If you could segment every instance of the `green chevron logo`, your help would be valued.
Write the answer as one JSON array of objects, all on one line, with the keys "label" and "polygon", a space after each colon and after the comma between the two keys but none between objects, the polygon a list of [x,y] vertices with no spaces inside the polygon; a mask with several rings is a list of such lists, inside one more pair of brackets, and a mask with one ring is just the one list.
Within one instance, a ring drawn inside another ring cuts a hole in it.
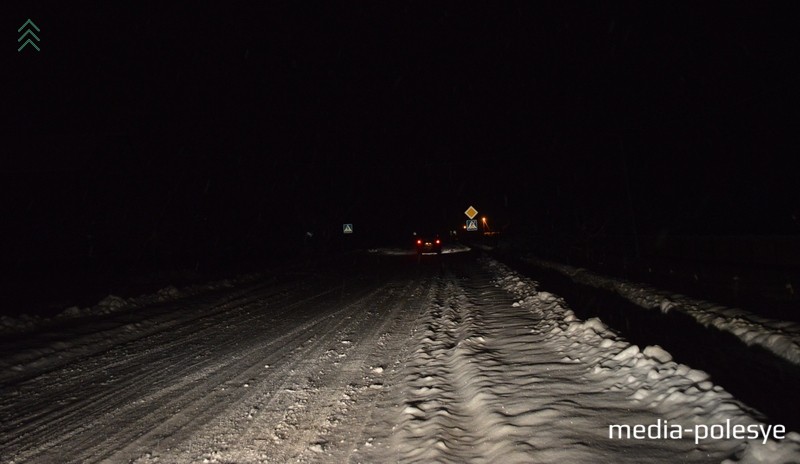
[{"label": "green chevron logo", "polygon": [[[29,44],[36,49],[37,53],[40,49],[32,39],[35,39],[36,42],[40,42],[40,39],[33,30],[34,28],[36,32],[40,32],[40,30],[31,19],[27,19],[27,20],[18,30],[18,32],[23,34],[18,38],[18,43],[24,41],[18,49],[18,53]],[[26,32],[22,33],[23,29]]]}]

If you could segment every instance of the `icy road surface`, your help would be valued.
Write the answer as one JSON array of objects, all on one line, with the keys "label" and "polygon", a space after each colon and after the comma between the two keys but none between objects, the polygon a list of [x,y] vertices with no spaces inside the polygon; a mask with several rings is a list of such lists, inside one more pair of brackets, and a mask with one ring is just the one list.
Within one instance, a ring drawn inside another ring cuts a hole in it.
[{"label": "icy road surface", "polygon": [[[660,347],[633,347],[595,319],[579,321],[562,300],[500,264],[472,252],[417,257],[373,250],[330,266],[269,276],[176,299],[99,315],[89,313],[22,334],[3,334],[0,379],[0,458],[3,463],[276,463],[299,462],[605,463],[790,462],[800,462],[800,435],[787,430],[785,440],[696,436],[713,425],[776,426],[758,422],[746,407],[701,372],[676,363]],[[609,425],[652,425],[659,421],[686,431],[681,438],[609,438]]]}]

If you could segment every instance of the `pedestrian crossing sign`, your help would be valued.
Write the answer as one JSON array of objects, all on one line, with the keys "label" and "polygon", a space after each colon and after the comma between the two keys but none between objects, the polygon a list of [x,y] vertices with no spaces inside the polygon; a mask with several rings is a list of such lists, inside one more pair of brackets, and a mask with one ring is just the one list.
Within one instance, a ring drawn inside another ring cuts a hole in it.
[{"label": "pedestrian crossing sign", "polygon": [[349,234],[353,233],[353,224],[343,224],[343,233],[348,234]]},{"label": "pedestrian crossing sign", "polygon": [[477,231],[478,229],[477,224],[477,220],[471,219],[466,221],[466,230],[469,231]]}]

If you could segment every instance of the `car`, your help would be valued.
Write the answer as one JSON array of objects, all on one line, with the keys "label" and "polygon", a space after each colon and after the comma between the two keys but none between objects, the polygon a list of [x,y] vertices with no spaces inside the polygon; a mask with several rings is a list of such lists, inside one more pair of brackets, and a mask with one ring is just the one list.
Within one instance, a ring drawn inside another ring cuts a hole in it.
[{"label": "car", "polygon": [[418,254],[431,253],[442,254],[442,240],[438,234],[416,234],[415,243],[416,249]]}]

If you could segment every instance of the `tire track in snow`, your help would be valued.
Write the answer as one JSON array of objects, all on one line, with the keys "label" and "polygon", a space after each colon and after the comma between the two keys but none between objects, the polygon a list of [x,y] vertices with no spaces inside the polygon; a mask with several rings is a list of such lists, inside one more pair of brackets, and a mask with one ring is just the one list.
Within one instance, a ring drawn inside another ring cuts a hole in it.
[{"label": "tire track in snow", "polygon": [[[301,459],[304,455],[312,460],[341,451],[343,446],[341,437],[335,438],[338,422],[350,413],[348,403],[341,400],[347,395],[352,397],[377,384],[363,385],[367,378],[366,360],[384,331],[406,306],[404,302],[390,302],[399,292],[389,287],[381,287],[366,297],[349,304],[337,317],[336,322],[317,332],[300,346],[291,345],[284,351],[273,355],[281,359],[281,367],[269,370],[269,377],[252,386],[250,395],[237,401],[235,406],[191,436],[179,438],[171,451],[165,452],[164,445],[140,454],[137,462],[149,462],[187,460],[202,462],[285,462]],[[399,293],[405,296],[417,283],[407,283]],[[359,397],[361,408],[369,405]],[[355,438],[348,434],[351,443]]]},{"label": "tire track in snow", "polygon": [[[129,355],[126,349],[136,349],[137,341],[131,342],[85,360],[77,371],[50,373],[25,383],[20,388],[21,394],[11,398],[16,401],[3,405],[4,428],[0,436],[9,437],[7,444],[10,448],[20,441],[30,440],[30,435],[36,436],[37,441],[49,442],[48,435],[64,435],[64,428],[81,430],[86,428],[85,419],[78,416],[116,410],[140,395],[142,389],[158,389],[167,373],[173,376],[189,372],[204,361],[186,364],[185,351],[177,350],[193,340],[199,340],[214,329],[215,324],[206,322],[199,331],[194,324],[184,324],[171,333],[165,329],[155,330],[146,337],[137,337],[157,349],[147,348],[140,354]],[[225,312],[235,308],[241,310],[259,304],[257,296],[240,295],[228,302],[209,308],[210,314],[198,317],[217,321],[230,317]],[[133,375],[137,377],[125,384],[123,389],[116,389],[113,379],[125,379]],[[74,393],[71,397],[64,398],[65,391]],[[176,353],[169,356],[159,356],[172,351]],[[22,409],[27,414],[18,414]]]},{"label": "tire track in snow", "polygon": [[[33,377],[41,377],[58,370],[76,359],[94,356],[103,356],[108,349],[117,347],[122,342],[134,342],[138,339],[184,326],[189,322],[214,316],[245,304],[252,294],[270,284],[259,283],[242,289],[228,289],[221,297],[218,290],[211,295],[203,294],[179,300],[107,315],[95,320],[86,328],[81,327],[82,318],[66,321],[64,328],[53,327],[44,329],[45,336],[34,336],[20,340],[18,336],[10,342],[1,344],[0,351],[6,355],[3,364],[7,367],[7,371],[0,373],[0,382],[3,387],[11,387]],[[176,318],[174,310],[177,305],[182,306]],[[50,354],[57,354],[59,362],[54,362]],[[40,359],[48,359],[44,366],[39,366]],[[119,332],[127,332],[124,336]]]},{"label": "tire track in snow", "polygon": [[[120,369],[111,374],[99,367],[102,362],[120,358],[118,353],[107,353],[89,360],[89,365],[82,367],[90,376],[78,376],[68,388],[75,393],[71,403],[52,407],[47,403],[63,401],[64,385],[53,385],[49,392],[34,392],[28,402],[32,405],[31,416],[19,417],[17,427],[8,429],[8,448],[19,460],[48,453],[48,449],[62,449],[67,442],[71,446],[81,445],[80,449],[91,449],[98,446],[112,446],[113,442],[103,433],[114,429],[114,434],[129,433],[133,418],[152,409],[148,402],[173,395],[186,385],[202,380],[204,376],[225,370],[229,363],[215,364],[211,356],[191,362],[192,347],[208,345],[208,338],[215,334],[218,342],[215,356],[223,356],[226,351],[236,350],[242,338],[231,331],[264,326],[264,322],[281,316],[293,309],[335,292],[339,288],[328,288],[309,297],[289,304],[277,313],[256,311],[262,303],[258,294],[245,296],[211,309],[211,313],[199,330],[194,323],[181,326],[173,332],[158,330],[125,346],[131,349],[143,350],[143,354],[130,357],[117,365]],[[98,379],[112,374],[119,382]],[[25,443],[36,442],[36,447],[25,449]],[[17,413],[21,407],[18,402],[11,405]],[[228,330],[220,331],[219,323],[229,326]],[[85,462],[81,458],[72,462]],[[205,370],[200,368],[211,363]]]},{"label": "tire track in snow", "polygon": [[[319,343],[317,339],[320,332],[326,335],[349,323],[349,314],[354,311],[352,303],[341,308],[322,314],[309,322],[303,324],[276,338],[253,346],[244,351],[236,351],[233,362],[209,367],[209,372],[195,375],[182,381],[184,385],[195,384],[188,390],[176,396],[160,390],[153,398],[145,399],[152,410],[154,405],[163,417],[154,418],[152,413],[141,418],[128,427],[133,430],[147,430],[144,434],[122,445],[108,449],[104,457],[111,457],[128,462],[158,449],[178,445],[183,441],[189,439],[203,426],[216,420],[226,409],[252,403],[251,399],[258,390],[258,385],[273,378],[286,379],[293,366],[289,361],[294,355],[302,358]],[[247,414],[243,414],[236,419],[243,421],[247,418]],[[373,291],[358,300],[370,297]],[[176,413],[187,410],[191,413]],[[209,401],[209,396],[213,397],[214,401]]]},{"label": "tire track in snow", "polygon": [[480,311],[474,310],[474,304],[452,276],[441,285],[437,300],[433,303],[419,341],[419,347],[407,365],[408,372],[404,379],[406,390],[399,430],[390,446],[401,457],[400,462],[473,462],[484,457],[495,463],[498,444],[487,436],[487,427],[500,426],[500,419],[494,415],[487,389],[491,380],[486,373],[486,368],[496,364],[492,352],[484,348],[485,337],[481,328],[484,324]]},{"label": "tire track in snow", "polygon": [[665,412],[636,401],[619,383],[627,381],[627,373],[600,381],[594,376],[598,366],[582,361],[579,354],[589,346],[570,339],[570,333],[563,330],[565,310],[560,300],[544,292],[539,294],[530,283],[518,281],[517,290],[533,292],[525,295],[526,305],[518,304],[518,292],[510,292],[508,281],[500,284],[489,269],[477,265],[454,270],[468,276],[464,279],[448,275],[423,321],[423,328],[416,338],[417,347],[405,365],[402,383],[382,404],[383,416],[377,423],[394,424],[394,429],[360,462],[445,463],[514,463],[613,462],[618,463],[673,462],[678,453],[684,462],[719,462],[731,453],[735,443],[721,441],[695,446],[692,440],[612,441],[607,438],[609,421],[648,424]]},{"label": "tire track in snow", "polygon": [[[379,340],[389,326],[393,324],[408,304],[407,299],[398,297],[416,293],[421,282],[407,282],[400,290],[384,287],[370,300],[362,302],[361,307],[348,324],[335,332],[331,332],[312,351],[305,354],[306,361],[295,363],[301,367],[294,370],[284,383],[259,410],[265,413],[252,421],[240,435],[232,452],[224,455],[222,461],[246,462],[257,456],[261,462],[317,461],[323,457],[339,453],[359,438],[359,430],[347,430],[348,436],[338,435],[336,429],[339,421],[359,409],[363,412],[369,409],[369,394],[385,387],[380,379],[374,379],[370,372],[374,365],[368,365],[367,361],[380,345]],[[327,364],[319,364],[319,359],[327,359]],[[276,421],[273,415],[277,412],[281,417]],[[384,359],[373,364],[385,363]]]}]

